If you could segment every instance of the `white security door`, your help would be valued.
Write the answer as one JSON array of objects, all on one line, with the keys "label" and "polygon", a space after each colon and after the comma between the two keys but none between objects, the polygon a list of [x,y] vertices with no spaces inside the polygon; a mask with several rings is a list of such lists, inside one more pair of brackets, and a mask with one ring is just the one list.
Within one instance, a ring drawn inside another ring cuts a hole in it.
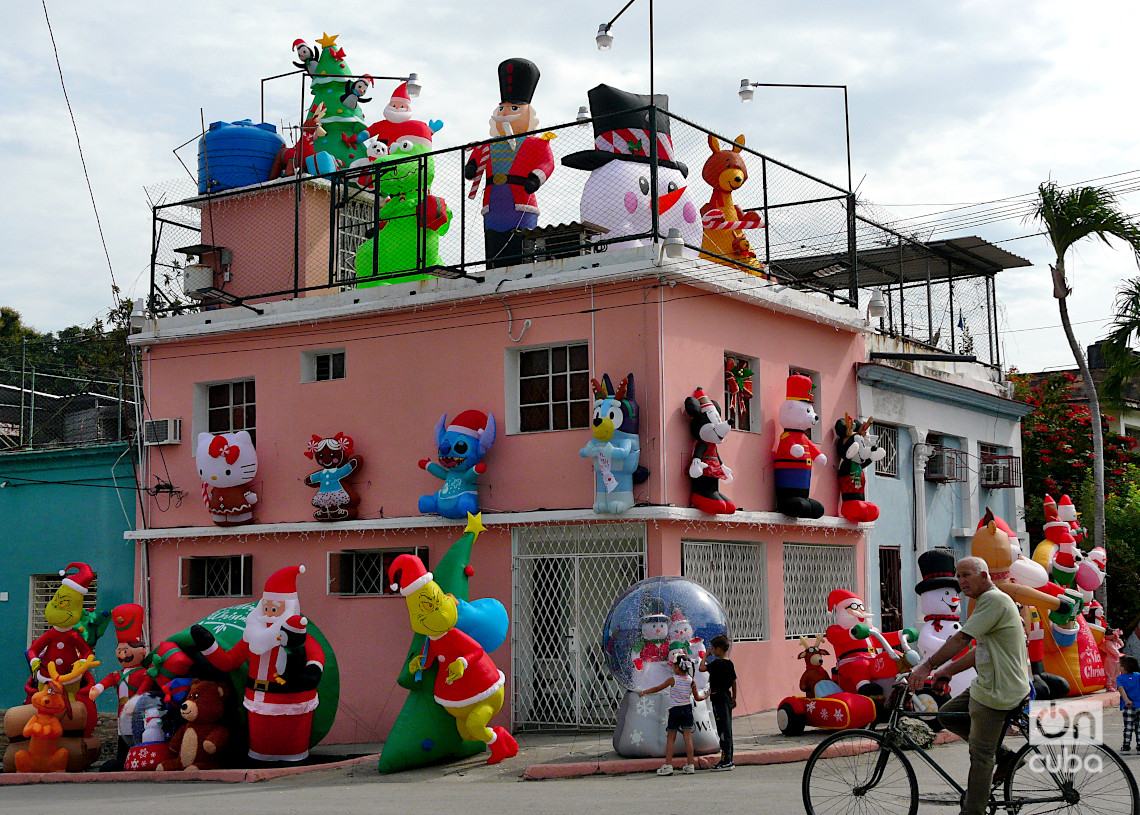
[{"label": "white security door", "polygon": [[514,607],[512,621],[513,684],[512,689],[513,718],[515,729],[602,728],[614,726],[622,689],[609,675],[602,651],[602,627],[607,613],[618,596],[645,575],[645,529],[643,524],[617,523],[517,528],[513,534]]}]

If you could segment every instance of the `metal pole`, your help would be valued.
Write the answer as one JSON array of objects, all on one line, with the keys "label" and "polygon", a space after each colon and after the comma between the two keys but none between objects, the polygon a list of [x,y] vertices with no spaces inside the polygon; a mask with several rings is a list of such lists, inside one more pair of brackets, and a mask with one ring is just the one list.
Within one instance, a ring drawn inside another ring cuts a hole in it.
[{"label": "metal pole", "polygon": [[31,369],[31,394],[28,431],[27,445],[30,449],[33,445],[34,431],[35,395],[35,390],[36,370],[34,366]]},{"label": "metal pole", "polygon": [[[650,90],[651,104],[655,105],[654,91],[655,85],[654,62],[654,5],[653,0],[649,0],[649,45],[650,67]],[[656,187],[654,187],[654,195],[656,195]]]},{"label": "metal pole", "polygon": [[849,269],[849,297],[853,306],[858,310],[859,306],[858,290],[859,284],[857,262],[857,244],[855,210],[855,193],[847,193],[847,220]]},{"label": "metal pole", "polygon": [[21,394],[20,417],[20,444],[23,445],[24,441],[24,425],[25,405],[26,383],[26,335],[21,338],[22,351],[21,358]]},{"label": "metal pole", "polygon": [[848,183],[848,190],[853,192],[851,154],[851,145],[849,121],[848,91],[846,85],[842,85],[843,91],[845,115],[846,149],[847,159]]},{"label": "metal pole", "polygon": [[[649,195],[651,206],[651,221],[652,243],[656,247],[659,236],[658,177],[658,147],[657,108],[651,95],[651,103],[649,109],[649,137],[651,142],[650,163],[650,183],[651,189]],[[653,262],[657,262],[656,255]]]}]

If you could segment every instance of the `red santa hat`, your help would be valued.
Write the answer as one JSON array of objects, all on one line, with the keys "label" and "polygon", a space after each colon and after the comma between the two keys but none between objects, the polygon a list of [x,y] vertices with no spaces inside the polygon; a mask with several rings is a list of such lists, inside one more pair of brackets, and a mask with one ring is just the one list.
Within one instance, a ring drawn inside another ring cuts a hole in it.
[{"label": "red santa hat", "polygon": [[433,579],[433,574],[427,571],[423,563],[416,555],[402,554],[394,559],[389,569],[389,577],[391,588],[406,597],[424,586]]},{"label": "red santa hat", "polygon": [[[87,594],[90,588],[90,585],[95,578],[95,573],[87,563],[74,562],[68,564],[66,568],[58,572],[62,579],[62,584],[83,595]],[[77,568],[77,573],[67,577],[67,570],[72,568]]]},{"label": "red santa hat", "polygon": [[853,599],[860,600],[859,596],[850,590],[836,589],[831,592],[828,596],[827,605],[828,612],[834,612],[837,605],[846,600]]},{"label": "red santa hat", "polygon": [[812,393],[814,384],[811,378],[803,375],[795,374],[788,377],[786,385],[786,400],[813,402],[813,398]]},{"label": "red santa hat", "polygon": [[118,643],[133,643],[143,641],[143,633],[142,629],[145,611],[141,605],[131,603],[120,605],[112,609],[111,616],[111,621],[114,627]]},{"label": "red santa hat", "polygon": [[455,416],[452,422],[446,429],[450,432],[457,432],[476,437],[481,437],[487,425],[487,415],[477,410],[466,410]]},{"label": "red santa hat", "polygon": [[286,601],[298,599],[296,580],[299,575],[304,573],[306,569],[304,565],[281,568],[272,574],[266,581],[262,598],[264,600],[282,600]]},{"label": "red santa hat", "polygon": [[282,628],[291,632],[299,634],[303,634],[307,633],[307,625],[308,621],[306,617],[299,615],[292,615],[282,624]]},{"label": "red santa hat", "polygon": [[399,85],[392,94],[390,101],[390,103],[404,102],[410,104],[410,97],[407,88],[407,83],[405,82]]},{"label": "red santa hat", "polygon": [[306,40],[299,38],[293,41],[292,47],[295,51],[300,45],[307,45]]},{"label": "red santa hat", "polygon": [[1050,494],[1046,494],[1043,505],[1044,513],[1046,521],[1057,521],[1059,518],[1057,504]]},{"label": "red santa hat", "polygon": [[687,621],[687,620],[682,610],[679,607],[674,609],[669,620],[673,623],[683,622]]},{"label": "red santa hat", "polygon": [[415,143],[429,148],[433,146],[433,132],[427,122],[411,119],[401,122],[394,122],[391,131],[391,143],[394,144],[402,139],[408,139]]}]

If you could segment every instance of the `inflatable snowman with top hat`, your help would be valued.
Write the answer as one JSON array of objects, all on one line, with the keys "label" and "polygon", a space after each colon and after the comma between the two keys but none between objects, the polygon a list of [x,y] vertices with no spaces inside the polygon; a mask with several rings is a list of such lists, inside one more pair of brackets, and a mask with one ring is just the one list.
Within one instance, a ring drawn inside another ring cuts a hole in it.
[{"label": "inflatable snowman with top hat", "polygon": [[[588,91],[595,139],[594,149],[572,153],[561,160],[566,166],[591,172],[581,196],[581,220],[607,229],[602,240],[639,235],[610,245],[615,247],[648,246],[654,242],[651,235],[654,201],[658,212],[658,234],[663,240],[674,227],[688,246],[700,247],[703,234],[700,214],[688,191],[688,166],[676,160],[668,115],[668,95],[657,94],[653,98],[656,105],[657,185],[652,189],[651,161],[652,145],[649,124],[650,96],[630,93],[602,84]],[[696,251],[685,249],[684,256],[695,257]]]},{"label": "inflatable snowman with top hat", "polygon": [[[961,630],[961,617],[962,601],[958,582],[955,576],[955,560],[952,551],[941,549],[933,549],[922,553],[917,560],[922,579],[915,587],[923,623],[919,631],[917,649],[924,660],[936,653],[950,637]],[[950,690],[953,696],[967,689],[977,673],[971,668],[956,675],[951,679]]]}]

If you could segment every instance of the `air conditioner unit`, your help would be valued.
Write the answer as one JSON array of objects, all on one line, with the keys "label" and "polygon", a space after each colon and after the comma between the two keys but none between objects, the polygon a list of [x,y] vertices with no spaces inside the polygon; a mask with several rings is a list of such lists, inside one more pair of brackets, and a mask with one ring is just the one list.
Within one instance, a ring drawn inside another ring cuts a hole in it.
[{"label": "air conditioner unit", "polygon": [[143,431],[143,442],[145,446],[173,445],[181,443],[181,418],[168,418],[162,419],[148,420],[144,422]]},{"label": "air conditioner unit", "polygon": [[1009,469],[1008,462],[995,462],[983,464],[982,485],[986,487],[1004,485],[1009,481]]},{"label": "air conditioner unit", "polygon": [[183,290],[187,296],[197,299],[203,299],[204,295],[199,292],[204,289],[212,288],[214,284],[214,271],[212,267],[200,264],[187,265],[183,270]]},{"label": "air conditioner unit", "polygon": [[941,483],[966,481],[966,467],[963,452],[957,449],[939,445],[934,445],[925,469],[925,480],[928,481]]}]

